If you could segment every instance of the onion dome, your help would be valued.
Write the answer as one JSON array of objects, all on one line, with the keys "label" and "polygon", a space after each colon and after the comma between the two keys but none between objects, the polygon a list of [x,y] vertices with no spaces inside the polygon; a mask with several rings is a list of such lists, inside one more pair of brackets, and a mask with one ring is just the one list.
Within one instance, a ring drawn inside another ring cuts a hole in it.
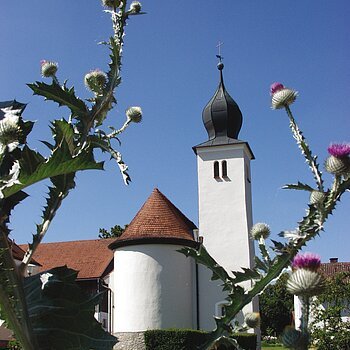
[{"label": "onion dome", "polygon": [[110,250],[125,246],[144,244],[170,244],[197,247],[198,245],[193,236],[193,230],[197,228],[193,222],[192,222],[177,208],[156,188],[155,188],[150,196],[144,204],[121,236],[117,238],[114,242],[109,245]]},{"label": "onion dome", "polygon": [[204,109],[202,115],[203,122],[208,134],[209,140],[217,139],[237,139],[242,125],[242,114],[237,104],[225,89],[223,78],[223,70],[224,66],[222,62],[219,62],[218,66],[217,66],[220,72],[220,83],[214,95]]}]

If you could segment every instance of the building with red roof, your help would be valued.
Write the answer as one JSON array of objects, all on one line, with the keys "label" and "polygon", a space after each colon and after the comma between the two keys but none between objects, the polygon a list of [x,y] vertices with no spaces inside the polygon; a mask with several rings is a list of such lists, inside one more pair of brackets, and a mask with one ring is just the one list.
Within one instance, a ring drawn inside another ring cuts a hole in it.
[{"label": "building with red roof", "polygon": [[[48,243],[42,243],[33,257],[41,264],[39,272],[58,266],[65,265],[79,271],[77,281],[88,291],[107,290],[106,299],[97,311],[96,316],[108,330],[116,334],[122,340],[124,336],[135,335],[149,329],[185,328],[211,330],[216,325],[213,316],[223,316],[224,306],[227,302],[227,292],[223,292],[219,282],[211,280],[211,272],[206,268],[196,264],[192,258],[178,252],[182,248],[198,248],[202,242],[211,256],[227,271],[239,270],[243,267],[252,268],[254,264],[254,244],[249,234],[252,223],[252,210],[250,164],[254,156],[248,143],[238,139],[242,123],[242,114],[237,104],[226,90],[223,79],[223,65],[221,60],[218,65],[220,77],[219,84],[213,96],[203,110],[202,117],[209,139],[193,148],[197,158],[199,211],[199,229],[163,194],[157,189],[154,190],[121,236],[115,239],[106,239],[83,241]],[[256,302],[251,302],[244,307],[244,313],[258,311]],[[127,350],[139,347],[122,344],[118,348]],[[243,321],[243,314],[237,317],[237,322]],[[243,287],[251,287],[248,281]]]}]

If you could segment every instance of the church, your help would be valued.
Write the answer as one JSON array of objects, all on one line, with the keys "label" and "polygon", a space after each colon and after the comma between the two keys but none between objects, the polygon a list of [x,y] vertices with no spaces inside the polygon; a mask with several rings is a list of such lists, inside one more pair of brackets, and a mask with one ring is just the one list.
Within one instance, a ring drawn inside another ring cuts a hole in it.
[{"label": "church", "polygon": [[[155,188],[121,236],[117,238],[68,242],[42,243],[33,258],[42,266],[35,266],[35,273],[64,264],[79,271],[78,282],[85,290],[94,291],[107,290],[105,300],[97,307],[95,316],[102,324],[105,329],[118,336],[120,341],[125,336],[136,336],[146,330],[153,329],[182,328],[212,330],[215,325],[213,316],[221,316],[226,295],[222,292],[218,281],[210,281],[211,272],[201,265],[197,265],[194,260],[178,252],[183,247],[198,248],[202,243],[214,259],[228,271],[238,270],[242,267],[252,268],[254,264],[254,244],[249,234],[252,223],[252,209],[250,163],[255,157],[248,143],[239,139],[239,134],[242,124],[242,114],[237,104],[225,88],[223,76],[224,63],[220,62],[217,67],[219,71],[219,84],[213,96],[204,109],[202,115],[203,122],[208,134],[208,139],[202,143],[193,147],[197,162],[199,207],[199,220],[198,227],[179,210],[159,189]],[[251,303],[246,306],[244,312],[257,311],[257,304]],[[243,315],[239,315],[238,323],[243,321]]]}]

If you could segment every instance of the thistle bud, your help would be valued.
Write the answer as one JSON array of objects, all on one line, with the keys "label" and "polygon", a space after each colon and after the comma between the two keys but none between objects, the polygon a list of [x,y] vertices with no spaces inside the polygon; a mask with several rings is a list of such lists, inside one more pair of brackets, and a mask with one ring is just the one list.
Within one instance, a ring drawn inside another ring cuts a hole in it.
[{"label": "thistle bud", "polygon": [[270,233],[270,228],[267,224],[263,223],[258,223],[252,226],[250,233],[253,238],[253,239],[258,240],[261,238],[263,238],[265,239],[269,237]]},{"label": "thistle bud", "polygon": [[141,3],[138,1],[133,1],[130,6],[130,7],[129,11],[135,13],[140,13],[141,9]]},{"label": "thistle bud", "polygon": [[94,69],[96,70],[91,71],[85,75],[84,81],[87,88],[93,92],[97,94],[102,94],[104,88],[105,88],[107,81],[107,75],[99,69]]},{"label": "thistle bud", "polygon": [[331,156],[326,160],[325,165],[326,170],[331,173],[335,175],[344,175],[350,172],[350,157],[349,159],[350,151],[350,143],[345,143],[341,144],[332,144],[328,147],[328,151]]},{"label": "thistle bud", "polygon": [[142,111],[140,107],[130,107],[126,110],[126,114],[127,118],[133,122],[137,123],[141,122],[142,118]]},{"label": "thistle bud", "polygon": [[57,63],[52,61],[43,60],[39,63],[41,63],[41,74],[42,76],[47,78],[54,77],[56,74],[58,69],[58,65]]},{"label": "thistle bud", "polygon": [[324,280],[322,276],[318,273],[310,270],[302,268],[296,270],[292,273],[287,281],[286,286],[287,290],[292,294],[299,296],[311,297],[319,294],[323,291],[324,287]]},{"label": "thistle bud", "polygon": [[349,157],[343,157],[343,158],[332,156],[328,157],[325,163],[325,167],[326,171],[330,173],[338,176],[347,174],[350,170],[350,161]]},{"label": "thistle bud", "polygon": [[253,312],[251,313],[247,313],[245,316],[245,320],[244,318],[246,325],[250,328],[255,328],[259,327],[260,323],[260,314],[257,312]]},{"label": "thistle bud", "polygon": [[315,205],[322,205],[326,197],[325,193],[321,191],[315,190],[311,192],[310,197],[310,204]]},{"label": "thistle bud", "polygon": [[120,4],[120,0],[102,0],[102,5],[109,8],[118,8]]},{"label": "thistle bud", "polygon": [[8,149],[11,151],[17,147],[19,143],[21,136],[21,130],[19,124],[19,119],[18,110],[11,110],[8,108],[1,109],[4,113],[4,117],[0,121],[0,144],[4,146],[8,146]]},{"label": "thistle bud", "polygon": [[308,343],[308,336],[300,331],[290,326],[287,326],[284,330],[282,334],[281,338],[283,345],[289,348],[298,349],[303,349]]},{"label": "thistle bud", "polygon": [[270,92],[272,97],[272,101],[271,101],[273,110],[274,109],[280,109],[288,106],[294,102],[295,101],[298,94],[297,91],[284,87],[284,85],[280,83],[273,83],[270,88]]}]

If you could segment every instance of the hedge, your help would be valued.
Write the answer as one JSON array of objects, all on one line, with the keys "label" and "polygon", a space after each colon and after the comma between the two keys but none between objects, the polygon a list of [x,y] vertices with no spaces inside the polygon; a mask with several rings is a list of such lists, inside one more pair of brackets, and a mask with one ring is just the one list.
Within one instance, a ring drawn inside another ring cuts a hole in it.
[{"label": "hedge", "polygon": [[[194,349],[205,341],[206,332],[187,329],[171,329],[167,330],[149,330],[144,333],[146,350],[189,350]],[[246,350],[255,350],[257,339],[255,334],[245,333],[236,334],[235,336],[240,346]],[[220,345],[219,350],[233,350],[234,348],[229,349]]]}]

